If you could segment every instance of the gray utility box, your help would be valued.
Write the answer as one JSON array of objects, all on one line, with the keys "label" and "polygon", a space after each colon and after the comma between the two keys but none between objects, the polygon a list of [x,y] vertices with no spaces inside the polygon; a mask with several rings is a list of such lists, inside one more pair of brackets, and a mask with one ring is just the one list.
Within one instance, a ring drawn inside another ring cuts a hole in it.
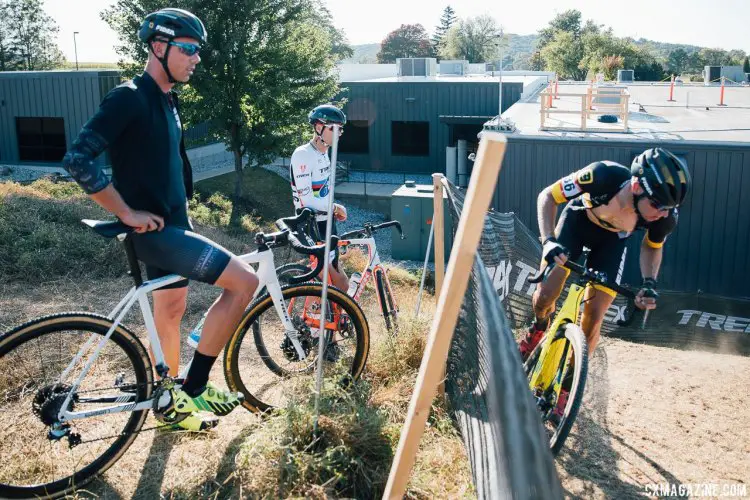
[{"label": "gray utility box", "polygon": [[[391,201],[391,218],[401,223],[405,238],[401,240],[396,229],[392,229],[392,257],[396,259],[405,260],[424,261],[427,249],[434,210],[433,193],[433,186],[414,184],[408,182],[393,193]],[[447,193],[443,190],[443,203],[445,227],[445,260],[447,263],[453,239],[452,234],[452,220]],[[434,262],[434,244],[429,257],[430,262]]]}]

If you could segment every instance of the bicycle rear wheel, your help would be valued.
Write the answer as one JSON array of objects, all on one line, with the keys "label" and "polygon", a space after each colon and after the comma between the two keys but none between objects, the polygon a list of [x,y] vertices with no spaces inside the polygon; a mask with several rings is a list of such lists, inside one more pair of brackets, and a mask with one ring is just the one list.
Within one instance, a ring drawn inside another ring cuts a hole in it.
[{"label": "bicycle rear wheel", "polygon": [[[584,333],[578,325],[571,323],[561,325],[561,329],[553,333],[556,337],[548,349],[550,355],[542,357],[542,350],[545,344],[546,336],[541,340],[524,365],[525,371],[529,382],[539,362],[545,363],[543,371],[554,375],[550,377],[542,377],[536,387],[531,387],[541,413],[553,455],[557,455],[562,448],[573,426],[582,402],[586,382],[588,366],[588,349]],[[567,377],[573,377],[567,401],[559,419],[553,414],[562,388],[556,389],[555,380],[563,381]],[[574,361],[571,367],[567,362],[568,353],[571,349]],[[568,373],[572,368],[572,374]]]},{"label": "bicycle rear wheel", "polygon": [[[110,318],[87,313],[64,313],[36,319],[16,328],[0,337],[0,498],[31,498],[63,495],[79,488],[114,464],[133,442],[147,415],[147,411],[110,413],[74,420],[66,424],[58,422],[58,413],[86,361],[112,325]],[[150,398],[153,379],[150,360],[145,348],[134,334],[121,325],[117,327],[102,348],[98,357],[76,391],[68,411],[96,410],[114,406],[120,402],[138,402]],[[94,343],[65,380],[59,380],[64,370],[93,334]]]},{"label": "bicycle rear wheel", "polygon": [[[250,307],[243,317],[225,350],[224,365],[225,377],[231,390],[242,392],[245,396],[244,406],[251,411],[262,412],[285,406],[297,388],[314,378],[317,364],[320,320],[320,299],[323,286],[319,283],[307,283],[302,285],[281,287],[290,318],[295,327],[306,356],[301,361],[290,341],[269,295],[260,296]],[[342,376],[343,371],[347,382],[358,378],[363,371],[369,352],[369,328],[363,311],[348,295],[329,285],[326,321],[326,334],[329,338],[324,367],[324,377]]]}]

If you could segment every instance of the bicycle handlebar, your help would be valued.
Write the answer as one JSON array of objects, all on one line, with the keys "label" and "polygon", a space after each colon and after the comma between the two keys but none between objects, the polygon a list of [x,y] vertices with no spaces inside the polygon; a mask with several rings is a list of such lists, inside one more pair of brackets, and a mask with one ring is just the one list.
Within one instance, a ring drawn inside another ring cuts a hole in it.
[{"label": "bicycle handlebar", "polygon": [[394,220],[375,225],[366,222],[363,228],[362,228],[346,232],[339,237],[343,240],[355,238],[361,236],[370,237],[374,233],[382,229],[385,229],[391,227],[395,227],[399,233],[402,239],[404,239],[403,231],[400,222],[395,220]]},{"label": "bicycle handlebar", "polygon": [[[618,284],[607,281],[601,273],[592,269],[587,269],[583,266],[571,261],[566,261],[563,267],[578,274],[583,278],[590,282],[602,285],[624,296],[628,299],[628,307],[626,309],[625,319],[616,321],[618,326],[627,327],[634,321],[636,317],[645,312],[635,306],[635,300],[636,294],[630,289]],[[527,282],[532,283],[539,283],[545,280],[555,264],[547,264],[544,268],[536,274],[527,278]]]},{"label": "bicycle handlebar", "polygon": [[[303,208],[299,214],[295,216],[278,219],[275,223],[282,231],[287,230],[289,234],[290,243],[293,249],[299,253],[305,255],[310,255],[316,257],[314,269],[306,273],[297,276],[289,277],[289,284],[298,284],[309,280],[314,277],[319,275],[324,266],[325,244],[315,245],[306,245],[299,241],[298,233],[308,235],[303,228],[313,221],[315,213],[310,208]],[[339,237],[334,235],[331,239],[331,247],[335,253],[338,253],[338,245]]]}]

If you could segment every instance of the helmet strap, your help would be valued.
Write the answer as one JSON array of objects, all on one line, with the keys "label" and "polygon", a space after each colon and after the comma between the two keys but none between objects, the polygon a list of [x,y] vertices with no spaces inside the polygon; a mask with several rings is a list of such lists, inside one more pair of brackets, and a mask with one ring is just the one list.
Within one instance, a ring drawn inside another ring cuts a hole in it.
[{"label": "helmet strap", "polygon": [[648,222],[642,215],[638,207],[638,202],[642,199],[647,197],[646,192],[633,196],[634,209],[638,219],[636,227],[641,227],[645,226]]},{"label": "helmet strap", "polygon": [[150,49],[152,53],[161,64],[164,70],[170,84],[178,83],[173,77],[168,67],[168,57],[171,46],[169,43],[166,43],[166,48],[165,53],[163,57],[159,57],[153,50],[152,41],[148,44]]},{"label": "helmet strap", "polygon": [[316,125],[314,123],[313,127],[316,137],[326,148],[330,148],[332,146],[326,142],[323,138],[322,133],[323,130],[325,130],[326,124],[322,124],[323,126],[321,130],[321,132],[318,132]]}]

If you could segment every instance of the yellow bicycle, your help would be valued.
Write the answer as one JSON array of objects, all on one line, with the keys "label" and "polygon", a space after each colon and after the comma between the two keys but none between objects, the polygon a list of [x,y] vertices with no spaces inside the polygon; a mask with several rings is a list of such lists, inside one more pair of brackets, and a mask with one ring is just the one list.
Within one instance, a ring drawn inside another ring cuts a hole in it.
[{"label": "yellow bicycle", "polygon": [[[588,269],[574,262],[567,261],[564,267],[577,274],[579,279],[569,286],[568,293],[562,305],[552,320],[544,336],[523,365],[533,395],[549,436],[550,448],[554,456],[559,452],[573,425],[581,404],[586,382],[588,363],[588,348],[585,336],[579,324],[582,305],[584,301],[586,287],[595,284],[605,286],[628,298],[630,303],[624,320],[617,320],[618,326],[628,326],[634,320],[636,310],[634,304],[635,293],[631,290],[615,283],[608,282],[605,275],[592,269]],[[564,383],[570,386],[567,401],[562,412],[555,412]],[[548,265],[544,270],[526,280],[530,283],[539,283],[545,279],[552,267]]]}]

